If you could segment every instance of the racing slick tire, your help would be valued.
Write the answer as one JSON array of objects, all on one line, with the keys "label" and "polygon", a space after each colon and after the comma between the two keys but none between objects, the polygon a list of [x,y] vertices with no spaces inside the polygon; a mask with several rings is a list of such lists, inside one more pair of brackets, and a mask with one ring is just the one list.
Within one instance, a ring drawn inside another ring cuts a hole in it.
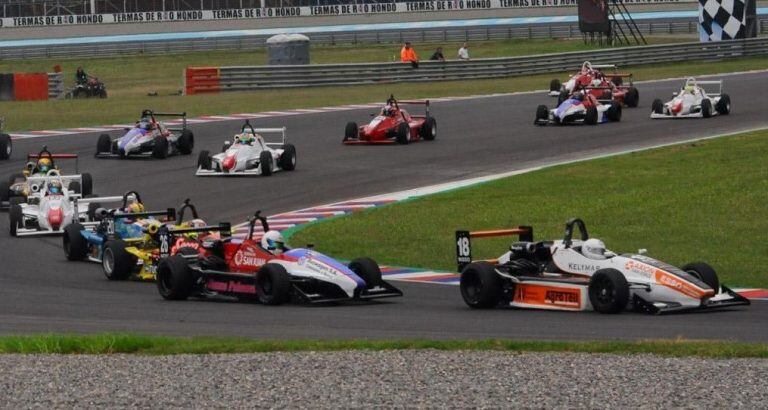
[{"label": "racing slick tire", "polygon": [[618,313],[625,309],[629,301],[629,286],[624,276],[620,271],[610,268],[597,270],[590,279],[588,287],[588,295],[593,308],[596,312],[606,314],[613,314]]},{"label": "racing slick tire", "polygon": [[259,165],[261,172],[261,176],[270,176],[273,170],[272,165],[272,156],[270,152],[266,151],[262,151],[260,155],[260,161]]},{"label": "racing slick tire", "polygon": [[190,155],[194,148],[194,136],[192,132],[187,129],[183,129],[181,134],[177,140],[177,147],[179,151],[182,155]]},{"label": "racing slick tire", "polygon": [[0,202],[5,202],[9,200],[11,194],[10,191],[10,185],[8,181],[0,181]]},{"label": "racing slick tire", "polygon": [[472,308],[486,309],[496,307],[501,300],[502,282],[492,264],[485,262],[475,262],[469,264],[462,270],[460,280],[460,289],[462,297],[467,305]]},{"label": "racing slick tire", "polygon": [[437,127],[436,120],[432,117],[427,117],[425,121],[420,130],[420,135],[423,140],[431,141],[435,139],[437,134]]},{"label": "racing slick tire", "polygon": [[348,122],[346,125],[345,130],[344,141],[346,141],[352,139],[358,139],[359,137],[359,129],[357,123],[353,122]]},{"label": "racing slick tire", "polygon": [[197,165],[199,169],[207,170],[211,170],[212,166],[212,162],[210,152],[206,150],[204,150],[199,153],[198,158]]},{"label": "racing slick tire", "polygon": [[639,92],[636,87],[631,86],[628,90],[624,98],[624,103],[628,107],[633,108],[638,106],[639,100]]},{"label": "racing slick tire", "polygon": [[102,265],[105,276],[110,280],[124,280],[128,278],[136,264],[136,258],[126,251],[126,243],[122,240],[112,240],[105,243],[102,258]]},{"label": "racing slick tire", "polygon": [[397,143],[405,145],[409,143],[410,137],[410,126],[406,123],[401,123],[396,127],[395,138]]},{"label": "racing slick tire", "polygon": [[83,198],[91,196],[93,192],[93,179],[91,173],[83,173],[81,176],[82,185],[81,188],[81,194]]},{"label": "racing slick tire", "polygon": [[569,95],[567,91],[563,90],[562,90],[558,96],[557,104],[558,108],[564,101],[568,99]]},{"label": "racing slick tire", "polygon": [[82,236],[81,232],[85,228],[79,223],[73,223],[64,228],[63,243],[63,250],[68,261],[82,261],[86,257],[88,250],[88,245],[86,239]]},{"label": "racing slick tire", "polygon": [[112,153],[112,142],[111,137],[107,134],[101,134],[98,139],[97,144],[97,150],[96,154],[105,153]]},{"label": "racing slick tire", "polygon": [[186,300],[190,295],[192,291],[194,283],[194,279],[192,271],[189,267],[188,263],[182,255],[177,254],[167,258],[163,258],[159,263],[157,269],[156,282],[159,293],[165,300]]},{"label": "racing slick tire", "polygon": [[731,102],[729,94],[722,94],[721,98],[715,106],[716,111],[721,115],[728,115],[731,110]]},{"label": "racing slick tire", "polygon": [[606,114],[609,120],[615,122],[619,122],[621,121],[622,113],[622,108],[620,104],[612,104],[607,111]]},{"label": "racing slick tire", "polygon": [[354,259],[348,266],[351,271],[364,280],[368,289],[373,288],[382,283],[382,274],[379,266],[373,259],[365,257]]},{"label": "racing slick tire", "polygon": [[584,123],[590,125],[596,125],[598,122],[598,114],[597,107],[593,106],[587,108],[584,120]]},{"label": "racing slick tire", "polygon": [[258,296],[258,300],[263,304],[268,305],[278,305],[289,302],[291,297],[291,288],[290,277],[285,268],[281,265],[273,263],[266,263],[258,272],[256,278],[256,288]]},{"label": "racing slick tire", "polygon": [[710,100],[708,99],[703,99],[701,103],[701,111],[702,115],[704,118],[708,118],[712,117],[712,108],[713,108]]},{"label": "racing slick tire", "polygon": [[534,124],[540,125],[544,125],[548,122],[549,116],[549,112],[548,108],[544,105],[540,105],[537,107],[536,114]]},{"label": "racing slick tire", "polygon": [[88,205],[87,212],[86,214],[90,222],[91,221],[95,221],[96,219],[97,214],[97,210],[102,207],[101,203],[97,202],[90,202]]},{"label": "racing slick tire", "polygon": [[0,159],[9,159],[12,153],[12,142],[10,136],[7,134],[0,134]]},{"label": "racing slick tire", "polygon": [[283,152],[279,159],[278,163],[281,169],[288,171],[291,171],[295,169],[297,161],[297,156],[295,146],[291,144],[284,144],[282,148],[283,148]]},{"label": "racing slick tire", "polygon": [[549,88],[550,92],[560,92],[562,87],[562,82],[558,79],[552,79],[550,82],[550,86]]},{"label": "racing slick tire", "polygon": [[720,292],[720,283],[716,271],[708,264],[701,262],[693,262],[682,267],[682,270],[692,275],[706,284],[711,288],[714,289],[716,294]]},{"label": "racing slick tire", "polygon": [[657,114],[663,114],[664,104],[662,100],[660,99],[654,99],[652,103],[652,113]]},{"label": "racing slick tire", "polygon": [[154,140],[154,145],[152,151],[152,157],[159,159],[165,159],[168,155],[168,148],[169,142],[167,138],[163,136],[157,136]]},{"label": "racing slick tire", "polygon": [[23,223],[23,214],[22,209],[20,204],[16,203],[11,203],[9,211],[9,232],[12,237],[16,237],[18,228],[22,227]]}]

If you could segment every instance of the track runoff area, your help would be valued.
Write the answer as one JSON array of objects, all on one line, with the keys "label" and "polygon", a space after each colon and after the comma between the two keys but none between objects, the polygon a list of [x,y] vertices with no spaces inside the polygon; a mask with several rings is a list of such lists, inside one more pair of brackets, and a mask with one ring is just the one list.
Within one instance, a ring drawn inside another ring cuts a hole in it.
[{"label": "track runoff area", "polygon": [[[137,189],[151,208],[173,206],[190,196],[206,221],[238,221],[259,208],[284,230],[301,221],[286,222],[285,213],[331,204],[330,213],[345,212],[398,199],[382,197],[380,192],[398,192],[442,183],[528,169],[551,164],[765,127],[764,104],[749,97],[767,92],[766,72],[708,76],[723,79],[734,103],[733,115],[701,121],[649,121],[650,100],[667,96],[681,85],[680,79],[638,83],[641,99],[640,108],[625,110],[622,122],[594,127],[530,127],[537,104],[552,104],[552,99],[543,92],[435,99],[431,108],[441,130],[437,140],[400,147],[343,147],[341,141],[346,121],[366,122],[369,113],[382,105],[375,104],[201,118],[190,124],[196,135],[196,149],[219,150],[222,141],[238,131],[244,118],[255,118],[259,127],[288,127],[288,140],[298,148],[299,162],[296,171],[259,179],[245,178],[230,180],[194,178],[194,162],[188,157],[176,157],[161,161],[114,161],[93,159],[97,135],[107,126],[76,130],[31,132],[16,136],[15,152],[34,152],[44,145],[57,152],[73,152],[80,155],[80,169],[93,174],[95,191],[106,196]],[[766,303],[757,301],[747,308],[724,312],[717,316],[719,332],[709,331],[712,314],[658,317],[638,315],[628,317],[531,311],[525,312],[496,311],[479,314],[465,306],[455,286],[398,282],[406,297],[364,306],[342,305],[327,309],[310,309],[300,306],[284,306],[262,315],[257,305],[195,302],[167,303],[158,296],[154,285],[135,282],[112,282],[105,280],[98,264],[69,264],[62,255],[60,238],[40,238],[3,241],[4,273],[1,278],[4,297],[0,299],[0,328],[5,333],[50,331],[65,332],[129,331],[189,335],[209,334],[275,338],[431,338],[632,339],[681,337],[699,339],[728,339],[765,342],[768,336],[757,326],[768,314]],[[7,175],[18,169],[20,161],[0,163],[0,171]],[[372,198],[370,203],[348,200],[352,198]],[[365,322],[352,320],[365,310]],[[0,229],[7,229],[7,219],[1,219]]]}]

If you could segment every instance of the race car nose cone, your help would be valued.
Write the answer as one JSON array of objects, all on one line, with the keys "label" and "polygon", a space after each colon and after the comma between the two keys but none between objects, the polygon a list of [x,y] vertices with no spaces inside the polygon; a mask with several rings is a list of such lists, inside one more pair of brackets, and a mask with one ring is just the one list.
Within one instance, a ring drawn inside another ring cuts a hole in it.
[{"label": "race car nose cone", "polygon": [[222,163],[222,167],[226,170],[230,170],[234,168],[236,161],[234,156],[227,156],[223,161]]},{"label": "race car nose cone", "polygon": [[673,114],[677,114],[681,112],[683,104],[682,101],[676,101],[673,105],[672,109],[671,110]]},{"label": "race car nose cone", "polygon": [[47,219],[52,228],[56,229],[60,227],[63,221],[63,212],[61,208],[51,208],[48,213]]}]

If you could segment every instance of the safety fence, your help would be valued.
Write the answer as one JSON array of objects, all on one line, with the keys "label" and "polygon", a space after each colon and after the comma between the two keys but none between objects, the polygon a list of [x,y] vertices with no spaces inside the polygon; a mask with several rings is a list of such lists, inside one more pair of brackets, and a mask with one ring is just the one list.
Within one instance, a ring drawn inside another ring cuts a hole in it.
[{"label": "safety fence", "polygon": [[23,101],[44,100],[58,98],[63,94],[63,81],[61,73],[7,73],[5,74],[0,74],[0,101]]},{"label": "safety fence", "polygon": [[625,48],[504,58],[480,59],[465,61],[427,61],[414,68],[410,64],[396,63],[380,63],[285,66],[187,67],[185,74],[185,95],[224,91],[241,91],[258,89],[339,85],[374,84],[415,81],[431,81],[494,78],[555,72],[574,71],[585,59],[598,64],[638,65],[684,61],[715,60],[753,56],[765,56],[768,51],[768,38],[724,41],[715,43],[683,43]]}]

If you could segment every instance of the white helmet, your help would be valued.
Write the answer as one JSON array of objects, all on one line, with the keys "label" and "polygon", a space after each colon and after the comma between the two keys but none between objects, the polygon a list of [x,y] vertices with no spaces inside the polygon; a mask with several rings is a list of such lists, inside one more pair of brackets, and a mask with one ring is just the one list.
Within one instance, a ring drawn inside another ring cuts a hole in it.
[{"label": "white helmet", "polygon": [[261,240],[261,245],[264,249],[268,250],[274,254],[281,254],[284,249],[284,239],[281,233],[274,230],[270,230],[264,234]]},{"label": "white helmet", "polygon": [[607,258],[605,254],[606,252],[605,245],[600,239],[591,238],[582,243],[582,251],[583,255],[591,259],[596,259],[601,260]]}]

